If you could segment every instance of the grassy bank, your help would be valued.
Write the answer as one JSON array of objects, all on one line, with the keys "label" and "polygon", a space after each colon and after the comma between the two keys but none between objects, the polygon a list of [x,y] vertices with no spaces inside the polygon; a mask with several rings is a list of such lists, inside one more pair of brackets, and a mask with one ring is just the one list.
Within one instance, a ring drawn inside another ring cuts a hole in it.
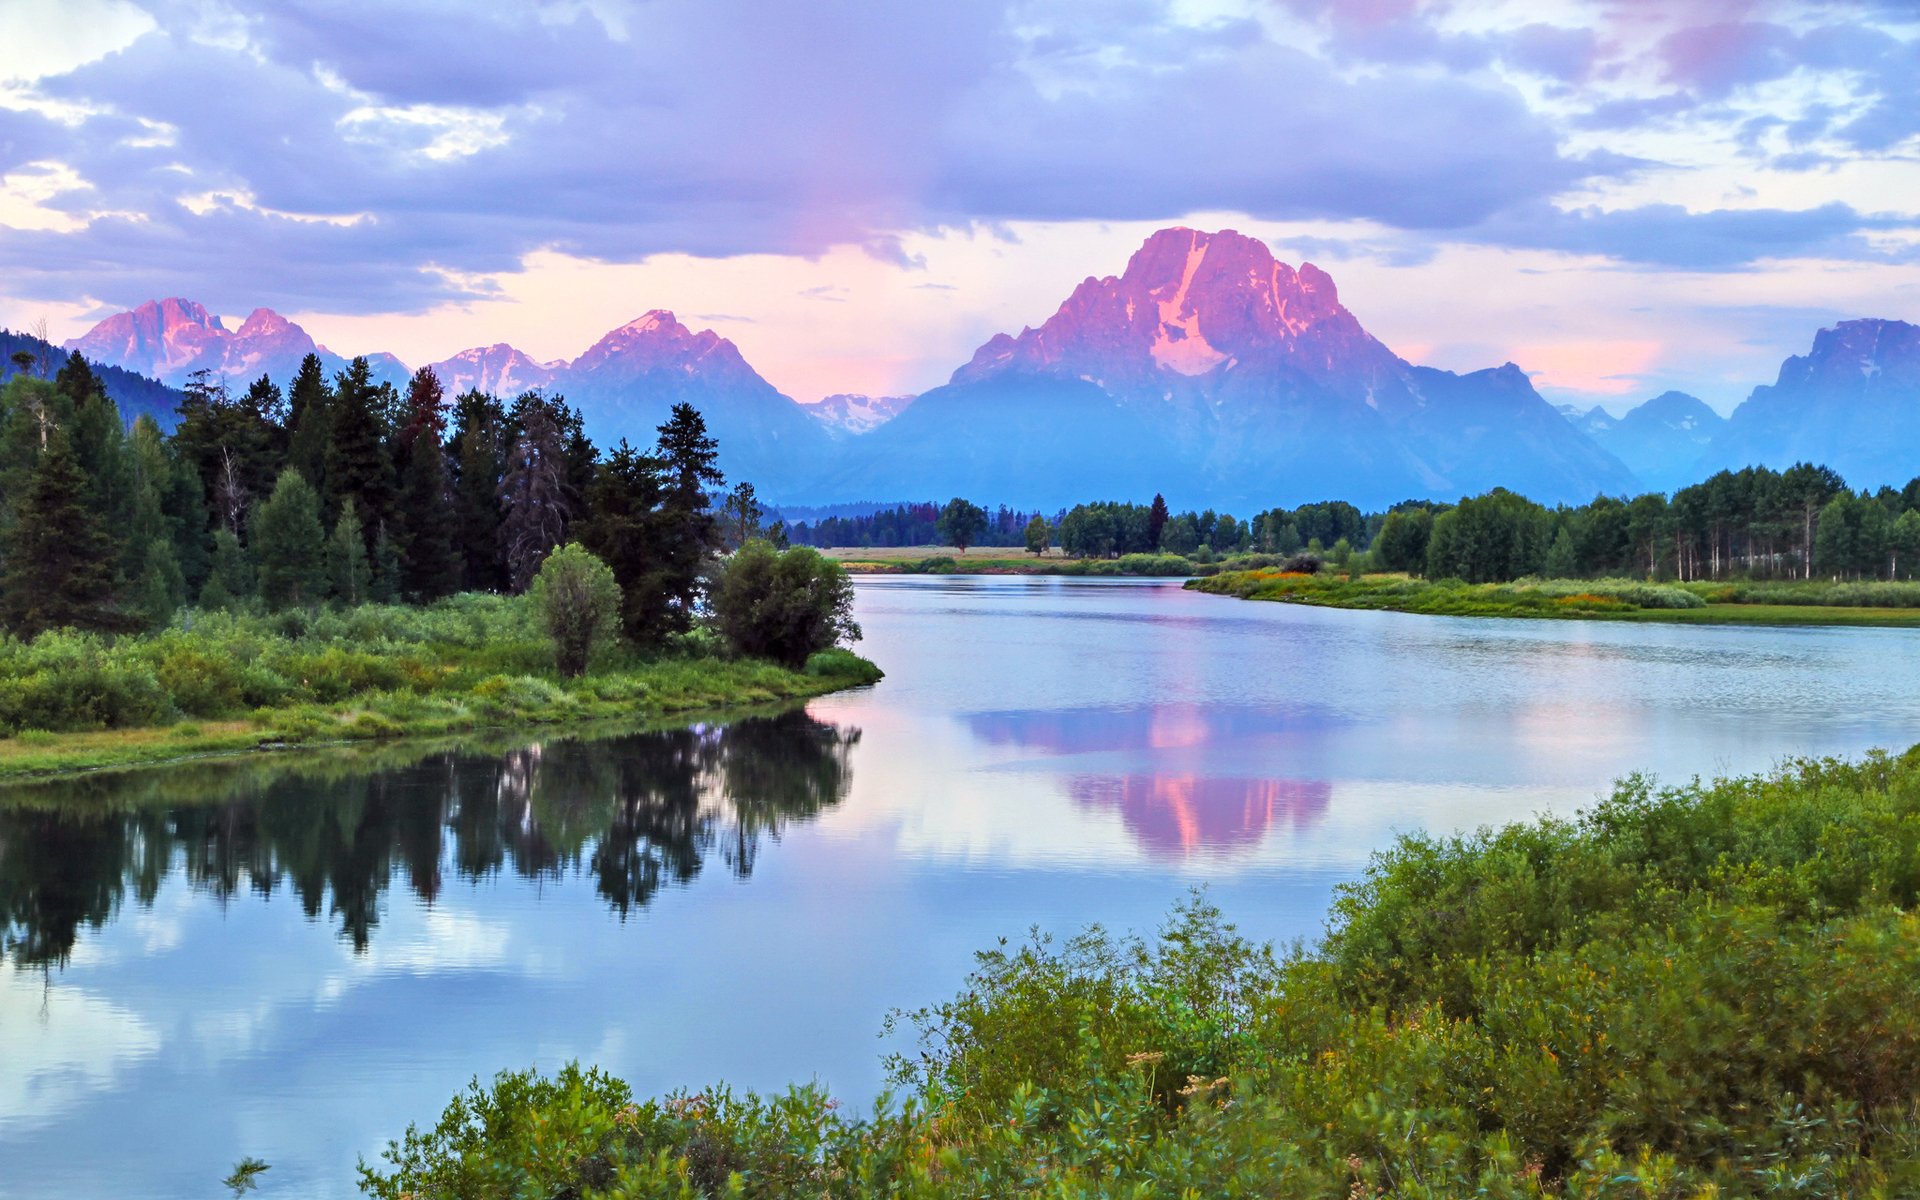
[{"label": "grassy bank", "polygon": [[1455,581],[1431,581],[1395,574],[1348,575],[1328,573],[1309,575],[1259,569],[1224,572],[1187,583],[1194,590],[1246,599],[1299,603],[1330,607],[1460,616],[1604,619],[1720,624],[1920,626],[1920,584],[1803,582],[1731,583],[1652,583],[1635,580],[1523,580],[1501,584],[1468,584]]},{"label": "grassy bank", "polygon": [[598,1071],[505,1075],[458,1098],[435,1126],[409,1131],[361,1181],[373,1196],[833,1197],[1124,1196],[1639,1198],[1906,1196],[1920,1189],[1920,865],[1920,751],[1899,757],[1794,764],[1772,775],[1659,790],[1632,778],[1589,813],[1453,838],[1405,837],[1337,896],[1326,936],[1315,949],[1283,953],[1245,942],[1202,897],[1180,908],[1157,937],[1140,942],[1099,931],[990,949],[954,999],[897,1018],[919,1045],[890,1063],[897,1094],[866,1115],[846,1112],[814,1086],[766,1097],[713,1088],[644,1101]]},{"label": "grassy bank", "polygon": [[465,731],[614,719],[644,721],[690,712],[728,709],[812,696],[878,680],[878,668],[848,651],[817,654],[802,672],[724,654],[712,639],[694,634],[655,654],[610,650],[580,679],[561,679],[522,599],[468,594],[423,609],[372,605],[343,611],[295,611],[266,616],[186,611],[166,631],[132,638],[52,632],[29,642],[0,642],[0,779],[106,767],[121,767],[268,747],[451,734]]}]

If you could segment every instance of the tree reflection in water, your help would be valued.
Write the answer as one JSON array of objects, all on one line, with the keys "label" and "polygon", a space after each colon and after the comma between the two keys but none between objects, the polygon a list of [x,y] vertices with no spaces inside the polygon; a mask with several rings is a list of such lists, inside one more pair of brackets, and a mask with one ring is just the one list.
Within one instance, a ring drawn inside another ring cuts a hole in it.
[{"label": "tree reflection in water", "polygon": [[149,906],[170,875],[222,899],[290,891],[311,920],[325,915],[358,950],[366,949],[378,923],[381,898],[398,879],[426,902],[438,897],[448,876],[474,883],[506,870],[527,878],[591,874],[599,894],[622,916],[646,905],[662,887],[692,881],[714,855],[737,877],[751,874],[762,840],[777,840],[786,822],[811,819],[846,796],[857,729],[830,726],[796,710],[775,716],[597,740],[563,740],[487,754],[459,751],[399,756],[400,763],[369,769],[365,756],[294,764],[205,766],[81,780],[0,798],[0,947],[20,965],[63,964],[83,930],[102,928],[128,899]]}]

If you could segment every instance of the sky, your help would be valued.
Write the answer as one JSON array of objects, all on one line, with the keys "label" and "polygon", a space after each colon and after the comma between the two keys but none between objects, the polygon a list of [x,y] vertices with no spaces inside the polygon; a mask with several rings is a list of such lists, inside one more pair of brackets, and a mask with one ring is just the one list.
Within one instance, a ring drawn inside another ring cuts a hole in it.
[{"label": "sky", "polygon": [[543,359],[575,356],[604,332],[656,307],[731,338],[768,380],[803,402],[834,392],[902,394],[938,385],[993,333],[1041,323],[1084,276],[1117,273],[1148,232],[1169,224],[1238,229],[1330,272],[1363,325],[1410,361],[1461,371],[1517,361],[1551,400],[1620,408],[1674,387],[1728,410],[1833,321],[1862,315],[1920,320],[1920,4],[1907,0],[975,0],[954,4],[792,0],[0,0],[0,324],[72,338],[105,314],[176,294],[238,319],[258,305],[287,313],[337,352],[391,351],[414,365],[501,340]]}]

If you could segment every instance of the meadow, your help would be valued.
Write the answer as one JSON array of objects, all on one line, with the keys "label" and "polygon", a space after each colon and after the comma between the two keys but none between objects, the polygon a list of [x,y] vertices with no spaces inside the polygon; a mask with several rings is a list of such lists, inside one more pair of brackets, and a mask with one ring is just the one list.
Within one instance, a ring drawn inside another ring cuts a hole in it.
[{"label": "meadow", "polygon": [[681,635],[655,651],[613,645],[598,655],[586,675],[568,680],[555,673],[552,647],[534,623],[529,598],[466,594],[421,607],[370,604],[346,609],[293,609],[269,615],[184,609],[159,632],[128,636],[53,630],[30,640],[0,638],[0,778],[165,761],[219,752],[611,719],[649,720],[681,713],[766,704],[873,682],[881,676],[874,665],[846,650],[823,650],[797,671],[729,653],[710,631]]},{"label": "meadow", "polygon": [[1634,579],[1571,580],[1526,578],[1507,583],[1468,584],[1455,580],[1426,580],[1402,574],[1301,573],[1264,568],[1225,571],[1187,583],[1191,590],[1240,598],[1334,607],[1455,616],[1643,620],[1686,623],[1920,626],[1920,583],[1805,581],[1710,582],[1652,582]]},{"label": "meadow", "polygon": [[867,1197],[876,1196],[1581,1198],[1894,1197],[1920,1189],[1920,1011],[1911,1003],[1920,974],[1920,749],[1897,757],[1792,762],[1772,774],[1660,789],[1630,777],[1589,812],[1453,837],[1404,836],[1336,897],[1325,937],[1311,949],[1279,950],[1246,942],[1202,894],[1179,906],[1154,938],[1127,938],[1099,929],[989,948],[954,997],[892,1019],[915,1043],[889,1062],[897,1091],[866,1113],[849,1113],[813,1084],[764,1097],[715,1087],[643,1101],[622,1082],[590,1068],[505,1073],[456,1097],[436,1123],[410,1129],[361,1174],[374,1197]]}]

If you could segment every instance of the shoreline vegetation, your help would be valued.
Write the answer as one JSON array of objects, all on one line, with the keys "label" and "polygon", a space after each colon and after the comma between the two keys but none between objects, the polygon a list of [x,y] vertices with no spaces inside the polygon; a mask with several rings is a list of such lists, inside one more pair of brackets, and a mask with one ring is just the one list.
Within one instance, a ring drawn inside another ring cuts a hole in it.
[{"label": "shoreline vegetation", "polygon": [[136,636],[54,631],[30,640],[0,642],[0,781],[166,763],[252,751],[611,721],[645,724],[685,714],[742,710],[873,683],[882,677],[876,665],[843,648],[819,651],[794,668],[732,653],[715,633],[699,628],[649,652],[610,642],[578,678],[560,675],[530,598],[465,593],[427,606],[378,605],[256,614],[183,610],[164,629]]},{"label": "shoreline vegetation", "polygon": [[1694,624],[1920,627],[1920,583],[1807,581],[1705,582],[1652,582],[1630,579],[1522,579],[1499,583],[1465,583],[1458,580],[1425,580],[1402,574],[1308,573],[1264,568],[1228,571],[1186,582],[1189,590],[1244,599],[1337,608],[1446,616],[1635,621]]},{"label": "shoreline vegetation", "polygon": [[1663,788],[1630,776],[1590,811],[1454,836],[1404,835],[1336,895],[1320,942],[1286,951],[1247,942],[1202,893],[1177,907],[1156,937],[1117,936],[1095,927],[1059,940],[1038,934],[985,951],[954,998],[888,1019],[908,1048],[886,1060],[893,1092],[865,1112],[846,1111],[817,1083],[763,1096],[718,1086],[647,1099],[595,1068],[505,1072],[458,1095],[436,1122],[411,1127],[359,1176],[372,1197],[873,1197],[1061,1196],[1490,1197],[1494,1200],[1911,1195],[1920,1180],[1920,1011],[1910,1002],[1920,981],[1920,748],[1895,756],[1791,762],[1769,774]]}]

